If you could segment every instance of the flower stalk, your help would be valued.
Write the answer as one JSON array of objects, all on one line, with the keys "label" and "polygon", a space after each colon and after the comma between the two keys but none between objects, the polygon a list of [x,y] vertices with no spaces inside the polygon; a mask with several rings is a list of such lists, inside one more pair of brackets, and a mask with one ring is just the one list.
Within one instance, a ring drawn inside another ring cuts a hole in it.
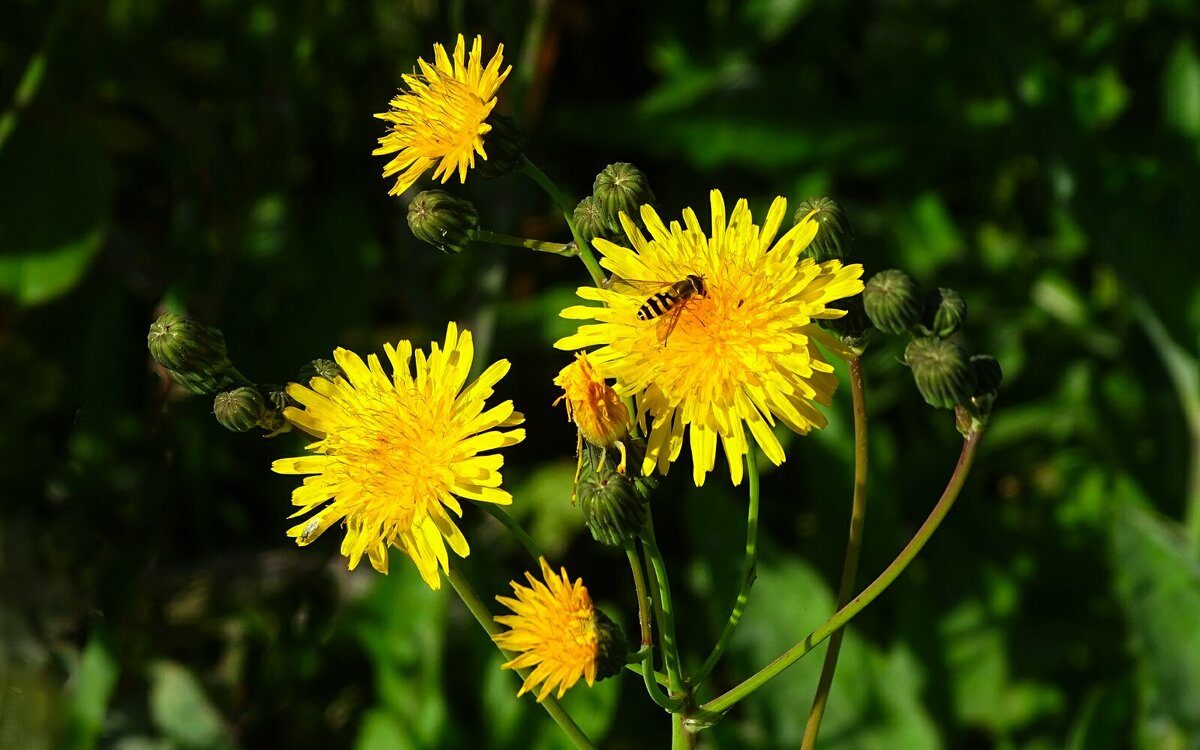
[{"label": "flower stalk", "polygon": [[579,232],[574,220],[574,212],[575,206],[553,181],[532,162],[527,158],[523,161],[522,171],[541,187],[560,209],[572,235],[576,247],[596,287],[603,286],[606,276],[596,259],[589,244]]},{"label": "flower stalk", "polygon": [[485,230],[475,230],[475,241],[514,247],[520,247],[565,257],[577,257],[579,253],[577,247],[571,244],[564,244],[517,237]]},{"label": "flower stalk", "polygon": [[[866,509],[866,495],[868,471],[868,440],[864,382],[861,357],[849,359],[855,442],[855,474],[849,534],[836,607],[839,611],[848,604],[853,594],[862,544]],[[844,627],[833,633],[825,656],[819,681],[801,745],[802,750],[810,750],[814,748],[828,699],[845,631]]]},{"label": "flower stalk", "polygon": [[863,591],[824,623],[754,675],[720,696],[701,706],[704,711],[723,713],[785,670],[835,632],[839,630],[888,588],[920,552],[953,506],[960,493],[974,460],[982,434],[982,427],[970,432],[965,440],[955,469],[940,499],[923,524],[906,546],[887,568]]},{"label": "flower stalk", "polygon": [[727,647],[741,619],[748,601],[750,592],[757,575],[757,539],[760,496],[760,478],[755,450],[751,449],[746,455],[747,471],[749,482],[749,502],[747,521],[745,555],[743,563],[741,583],[733,608],[720,636],[710,655],[691,679],[692,686],[696,687],[701,684],[719,660]]}]

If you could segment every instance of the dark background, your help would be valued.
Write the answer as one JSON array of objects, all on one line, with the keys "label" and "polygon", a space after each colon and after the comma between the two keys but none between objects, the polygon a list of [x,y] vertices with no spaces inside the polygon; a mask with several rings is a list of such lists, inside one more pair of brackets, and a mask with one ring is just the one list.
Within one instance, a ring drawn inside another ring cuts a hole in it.
[{"label": "dark background", "polygon": [[[366,354],[402,337],[426,346],[452,318],[476,332],[481,365],[506,356],[514,367],[498,390],[528,416],[528,441],[507,452],[505,479],[519,516],[555,563],[584,578],[598,603],[632,629],[636,613],[624,557],[593,543],[567,499],[574,439],[549,380],[569,359],[550,344],[572,328],[556,315],[587,277],[579,263],[496,246],[444,257],[407,234],[404,197],[389,198],[374,145],[401,74],[460,32],[503,43],[514,70],[500,106],[526,123],[529,156],[578,197],[607,162],[634,161],[649,175],[664,218],[692,205],[706,222],[708,189],[748,199],[760,217],[774,195],[837,197],[857,228],[856,258],[871,272],[901,266],[926,286],[954,286],[969,303],[968,345],[997,356],[1007,373],[992,426],[960,502],[916,564],[851,627],[822,733],[821,748],[1200,748],[1200,307],[1195,240],[1200,233],[1200,12],[1187,0],[965,0],[538,3],[195,0],[184,3],[7,0],[0,9],[0,652],[0,748],[563,748],[563,738],[517,684],[452,594],[430,592],[403,558],[388,577],[344,570],[336,532],[299,551],[285,536],[292,478],[270,474],[270,460],[300,451],[301,438],[228,433],[213,421],[211,401],[172,390],[146,354],[146,327],[163,309],[184,310],[224,330],[237,367],[256,381],[283,382],[339,344]],[[759,579],[741,628],[710,688],[721,692],[774,657],[830,614],[848,518],[853,453],[847,389],[841,389],[823,433],[787,440],[788,463],[765,474]],[[866,356],[873,461],[862,586],[892,559],[927,514],[952,468],[960,442],[948,412],[927,409],[898,359],[904,342],[878,339]],[[742,550],[745,494],[718,471],[698,492],[684,458],[654,497],[655,524],[672,569],[686,663],[703,660],[732,604]],[[741,704],[702,741],[707,748],[798,747],[823,648]],[[605,748],[666,747],[670,724],[631,673],[569,694],[568,707]],[[475,201],[488,229],[562,241],[566,227],[532,182],[516,175],[449,188]],[[489,517],[467,508],[468,574],[489,599],[530,562]]]}]

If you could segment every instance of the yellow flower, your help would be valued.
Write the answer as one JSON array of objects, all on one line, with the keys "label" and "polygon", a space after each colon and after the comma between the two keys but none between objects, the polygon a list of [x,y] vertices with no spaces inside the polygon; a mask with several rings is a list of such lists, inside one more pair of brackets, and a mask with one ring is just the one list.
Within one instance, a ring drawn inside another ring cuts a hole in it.
[{"label": "yellow flower", "polygon": [[510,669],[533,668],[524,681],[518,695],[537,688],[537,701],[541,701],[557,688],[558,699],[583,676],[588,685],[618,672],[624,662],[625,644],[619,629],[601,612],[595,608],[581,578],[571,583],[565,568],[557,576],[543,558],[538,558],[544,583],[527,572],[528,587],[510,582],[517,599],[497,595],[496,599],[515,614],[495,616],[496,621],[510,629],[493,638],[501,648],[518,654],[502,666]]},{"label": "yellow flower", "polygon": [[345,376],[329,380],[315,376],[308,385],[290,384],[286,392],[305,408],[288,407],[284,414],[290,422],[319,439],[307,447],[316,454],[277,460],[271,468],[278,473],[308,475],[292,494],[292,504],[301,507],[292,518],[318,510],[303,523],[287,531],[302,547],[312,542],[334,523],[344,519],[347,531],[341,549],[353,570],[365,553],[376,570],[387,573],[389,544],[402,550],[412,559],[424,579],[434,590],[440,588],[439,568],[448,569],[447,546],[462,558],[469,554],[469,545],[450,514],[463,515],[457,497],[497,504],[511,504],[511,495],[500,488],[503,456],[478,454],[515,444],[524,439],[524,429],[501,431],[494,428],[519,425],[524,419],[509,400],[484,410],[494,386],[510,369],[506,359],[495,363],[465,388],[473,357],[472,335],[450,322],[443,347],[434,342],[429,355],[415,350],[415,377],[412,370],[414,350],[409,341],[383,347],[394,374],[389,378],[375,353],[364,360],[348,350],[338,348],[333,355]]},{"label": "yellow flower", "polygon": [[618,283],[612,289],[580,288],[577,295],[604,306],[573,306],[560,313],[565,318],[595,321],[555,344],[565,350],[599,346],[589,356],[602,375],[615,379],[617,392],[635,396],[638,423],[645,429],[647,414],[651,417],[643,474],[656,468],[663,474],[681,452],[685,430],[689,430],[694,482],[700,486],[714,465],[718,438],[723,445],[734,484],[740,484],[749,443],[745,427],[769,459],[778,466],[786,457],[772,429],[777,419],[800,435],[827,423],[815,404],[829,404],[838,380],[815,345],[817,339],[839,353],[844,350],[812,323],[816,320],[841,317],[846,312],[828,306],[832,301],[861,292],[861,264],[845,266],[835,260],[819,263],[801,255],[819,228],[810,215],[775,240],[786,213],[786,200],[775,198],[762,229],[754,224],[745,199],[738,201],[728,221],[720,191],[711,191],[712,231],[706,235],[690,207],[683,212],[683,226],[674,221],[668,229],[652,207],[642,206],[641,217],[651,236],[648,240],[625,214],[621,222],[635,249],[627,249],[598,238],[595,243],[603,264],[618,279],[662,281],[664,287],[694,274],[703,281],[691,295],[680,296],[668,314],[639,318],[638,311],[646,306],[647,294],[630,292]]},{"label": "yellow flower", "polygon": [[451,60],[442,44],[434,44],[434,66],[418,58],[419,73],[403,75],[405,87],[390,101],[390,111],[374,115],[391,123],[391,130],[379,140],[380,145],[372,155],[397,154],[382,171],[385,178],[400,173],[389,195],[402,194],[425,172],[434,167],[433,177],[445,183],[456,170],[463,183],[469,168],[474,168],[476,153],[485,160],[484,137],[492,128],[485,121],[496,105],[495,94],[511,70],[511,65],[500,72],[503,61],[503,44],[499,45],[496,52],[485,68],[482,64],[482,39],[478,36],[474,39],[469,56],[465,56],[465,40],[460,34]]}]

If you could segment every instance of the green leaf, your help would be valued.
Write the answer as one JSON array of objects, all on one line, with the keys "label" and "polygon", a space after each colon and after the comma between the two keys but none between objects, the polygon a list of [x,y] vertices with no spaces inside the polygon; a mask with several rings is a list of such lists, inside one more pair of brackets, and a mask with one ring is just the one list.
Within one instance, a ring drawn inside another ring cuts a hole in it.
[{"label": "green leaf", "polygon": [[187,668],[174,662],[163,660],[151,664],[149,704],[151,717],[158,731],[182,750],[227,750],[234,747],[223,718],[208,698],[199,682]]},{"label": "green leaf", "polygon": [[119,667],[102,633],[98,631],[92,634],[80,658],[76,672],[72,675],[67,700],[64,734],[62,747],[80,750],[94,747],[102,729],[105,714],[119,675]]},{"label": "green leaf", "polygon": [[1117,502],[1112,531],[1112,563],[1116,573],[1116,591],[1130,624],[1132,649],[1138,660],[1138,689],[1141,700],[1141,738],[1145,747],[1164,747],[1181,737],[1200,738],[1200,564],[1178,525],[1145,509],[1138,500],[1139,490],[1125,477],[1115,487]]},{"label": "green leaf", "polygon": [[[0,206],[0,294],[9,295],[21,305],[33,305],[53,299],[73,288],[82,278],[104,238],[111,194],[110,165],[97,133],[20,128],[0,153]],[[68,165],[60,169],[49,165]]]},{"label": "green leaf", "polygon": [[1167,126],[1193,139],[1200,139],[1200,60],[1190,37],[1182,37],[1176,44],[1169,58],[1164,72],[1163,89],[1164,116]]}]

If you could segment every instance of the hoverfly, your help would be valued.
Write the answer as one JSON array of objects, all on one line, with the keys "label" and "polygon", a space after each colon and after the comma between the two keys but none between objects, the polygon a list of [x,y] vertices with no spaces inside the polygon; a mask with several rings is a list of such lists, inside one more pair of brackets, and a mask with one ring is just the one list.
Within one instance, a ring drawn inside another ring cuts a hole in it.
[{"label": "hoverfly", "polygon": [[636,312],[638,320],[651,321],[661,318],[658,329],[660,343],[665,346],[668,338],[675,327],[688,302],[697,297],[708,297],[704,276],[690,274],[685,278],[676,282],[632,280],[613,276],[608,283],[608,287],[612,289],[628,288],[649,295]]}]

